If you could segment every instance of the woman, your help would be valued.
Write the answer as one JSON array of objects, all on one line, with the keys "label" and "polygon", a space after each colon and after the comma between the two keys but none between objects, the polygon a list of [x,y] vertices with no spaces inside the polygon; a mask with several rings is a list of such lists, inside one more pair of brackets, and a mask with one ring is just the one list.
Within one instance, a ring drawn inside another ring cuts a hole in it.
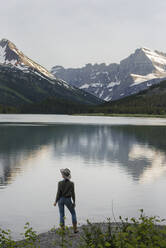
[{"label": "woman", "polygon": [[[54,201],[54,205],[55,207],[58,202],[59,211],[60,215],[60,227],[61,225],[63,229],[65,225],[64,221],[65,213],[64,207],[66,206],[69,210],[72,216],[72,220],[74,233],[76,233],[78,232],[77,227],[77,221],[75,209],[75,198],[74,183],[70,181],[71,177],[71,173],[69,169],[67,168],[65,169],[61,169],[60,171],[62,175],[63,180],[58,183],[58,188],[55,203]],[[72,202],[71,200],[72,197]]]}]

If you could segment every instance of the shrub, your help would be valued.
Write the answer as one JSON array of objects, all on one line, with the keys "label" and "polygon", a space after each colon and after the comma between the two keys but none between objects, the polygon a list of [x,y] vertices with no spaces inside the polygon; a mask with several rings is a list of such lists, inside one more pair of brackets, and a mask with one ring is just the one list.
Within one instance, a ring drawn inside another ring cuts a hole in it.
[{"label": "shrub", "polygon": [[160,224],[165,221],[155,216],[151,217],[145,216],[142,209],[140,211],[140,215],[138,219],[134,218],[129,219],[127,218],[123,219],[119,216],[120,222],[117,223],[108,221],[108,222],[104,224],[106,230],[102,230],[102,225],[92,224],[88,222],[88,226],[83,229],[84,233],[82,237],[82,243],[80,247],[85,248],[103,248],[107,247],[114,248],[166,248],[166,226],[159,226],[156,224]]},{"label": "shrub", "polygon": [[[102,224],[93,224],[88,221],[88,225],[83,227],[83,233],[80,242],[77,247],[82,248],[141,248],[166,248],[166,226],[159,224],[162,224],[164,220],[160,219],[161,218],[155,216],[149,217],[145,215],[141,208],[139,218],[127,218],[123,219],[120,215],[119,222],[113,221],[112,223],[110,219],[107,219],[107,222]],[[37,247],[38,241],[38,237],[35,231],[30,227],[29,223],[26,223],[25,228],[24,226],[25,232],[22,234],[24,239],[23,241],[17,242],[13,241],[11,237],[11,230],[6,230],[0,229],[0,248],[13,248],[24,247],[28,248]],[[52,245],[56,247],[60,247],[65,248],[72,247],[72,244],[69,239],[70,233],[68,227],[61,227],[56,231],[59,240]]]}]

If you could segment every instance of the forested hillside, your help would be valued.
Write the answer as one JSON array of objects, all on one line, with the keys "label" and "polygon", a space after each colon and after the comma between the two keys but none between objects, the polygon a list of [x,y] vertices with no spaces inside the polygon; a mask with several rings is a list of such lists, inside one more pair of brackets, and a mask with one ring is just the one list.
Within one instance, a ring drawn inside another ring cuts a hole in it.
[{"label": "forested hillside", "polygon": [[149,89],[137,94],[115,101],[104,104],[95,108],[95,112],[100,112],[107,113],[112,114],[110,113],[129,114],[166,114],[166,81],[164,81],[160,83],[161,84],[151,86]]}]

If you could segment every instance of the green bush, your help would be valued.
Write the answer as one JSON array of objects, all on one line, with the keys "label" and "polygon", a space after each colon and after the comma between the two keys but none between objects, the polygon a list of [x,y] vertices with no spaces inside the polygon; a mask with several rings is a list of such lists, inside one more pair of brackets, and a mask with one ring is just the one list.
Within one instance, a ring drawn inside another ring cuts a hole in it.
[{"label": "green bush", "polygon": [[16,242],[12,240],[11,236],[11,232],[8,228],[8,230],[4,230],[0,228],[0,248],[14,248],[16,243]]},{"label": "green bush", "polygon": [[107,247],[114,248],[166,248],[166,226],[158,226],[165,220],[162,220],[156,216],[152,217],[145,216],[142,209],[140,211],[140,215],[138,219],[134,218],[128,219],[129,218],[123,219],[119,216],[120,222],[117,223],[108,221],[105,225],[105,230],[101,230],[103,229],[101,224],[92,224],[88,222],[88,226],[84,228],[84,233],[82,239],[82,243],[80,247],[85,248],[103,248]]},{"label": "green bush", "polygon": [[0,228],[0,248],[17,248],[21,247],[32,248],[40,247],[35,244],[37,240],[39,242],[40,242],[36,233],[33,229],[28,222],[27,222],[24,227],[24,233],[21,233],[22,237],[23,237],[23,241],[17,242],[12,239],[11,235],[11,231],[8,229],[9,230],[4,230]]},{"label": "green bush", "polygon": [[[166,226],[162,225],[163,220],[155,216],[149,217],[145,215],[141,208],[139,218],[125,218],[119,217],[119,222],[113,221],[112,223],[109,218],[106,223],[97,224],[93,224],[88,221],[87,225],[82,228],[83,232],[80,238],[80,242],[77,247],[80,248],[138,248],[166,248]],[[23,235],[23,241],[17,242],[13,241],[11,237],[11,230],[4,230],[0,229],[0,248],[4,248],[35,247],[40,247],[39,244],[40,242],[36,233],[29,225],[27,222],[24,228],[25,232],[21,235]],[[68,227],[56,229],[56,233],[58,237],[59,241],[55,241],[52,245],[55,247],[61,247],[63,248],[72,247],[71,239],[70,241],[69,238],[71,235]],[[75,239],[75,236],[72,237]]]}]

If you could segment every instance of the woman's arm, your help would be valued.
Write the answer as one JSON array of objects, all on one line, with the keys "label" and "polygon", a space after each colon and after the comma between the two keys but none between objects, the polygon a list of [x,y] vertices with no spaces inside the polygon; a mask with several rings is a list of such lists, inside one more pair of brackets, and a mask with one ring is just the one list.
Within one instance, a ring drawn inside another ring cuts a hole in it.
[{"label": "woman's arm", "polygon": [[54,204],[55,207],[60,197],[60,183],[59,181],[58,186],[56,197]]},{"label": "woman's arm", "polygon": [[74,183],[72,183],[72,187],[71,196],[73,201],[74,207],[75,205],[75,190]]}]

